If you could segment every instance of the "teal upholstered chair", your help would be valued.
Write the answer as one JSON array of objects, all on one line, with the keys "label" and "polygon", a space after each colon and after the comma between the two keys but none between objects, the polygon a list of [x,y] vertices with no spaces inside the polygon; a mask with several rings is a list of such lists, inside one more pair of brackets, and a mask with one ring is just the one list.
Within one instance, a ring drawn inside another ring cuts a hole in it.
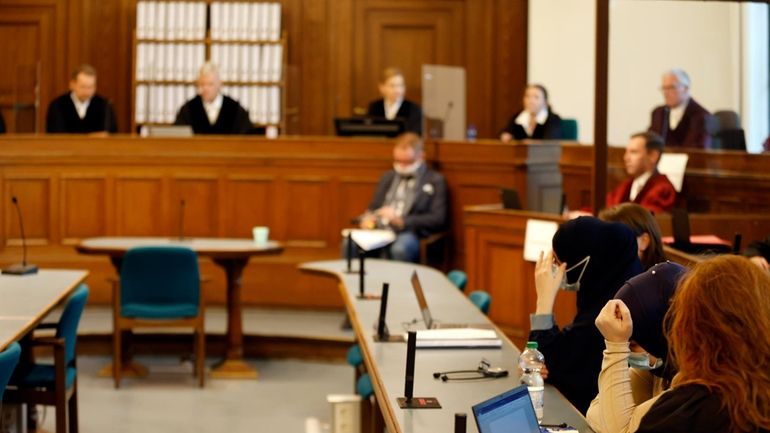
[{"label": "teal upholstered chair", "polygon": [[450,281],[454,285],[463,292],[467,284],[467,275],[464,271],[460,270],[451,270],[447,275],[447,277]]},{"label": "teal upholstered chair", "polygon": [[491,303],[491,296],[485,291],[481,290],[477,290],[470,293],[469,296],[470,301],[486,315],[488,313]]},{"label": "teal upholstered chair", "polygon": [[578,124],[576,119],[566,118],[562,118],[561,124],[562,134],[562,140],[578,140]]},{"label": "teal upholstered chair", "polygon": [[6,386],[11,376],[15,369],[20,357],[21,351],[20,345],[18,343],[14,342],[7,347],[3,352],[0,352],[0,403],[1,403]]},{"label": "teal upholstered chair", "polygon": [[373,386],[370,377],[368,373],[364,373],[359,378],[356,383],[356,393],[361,396],[364,400],[368,400],[374,393]]},{"label": "teal upholstered chair", "polygon": [[37,329],[55,328],[55,337],[33,337],[30,341],[29,351],[34,347],[49,347],[53,349],[53,364],[20,365],[12,378],[6,394],[6,401],[14,403],[38,405],[38,404],[55,406],[56,433],[78,433],[77,379],[76,350],[77,329],[89,294],[88,286],[81,284],[70,297],[57,324],[43,324]]},{"label": "teal upholstered chair", "polygon": [[193,329],[196,337],[196,364],[195,373],[199,379],[199,386],[204,387],[205,341],[203,299],[200,292],[200,280],[197,256],[191,249],[182,247],[164,246],[162,247],[139,247],[130,249],[126,254],[121,265],[120,281],[116,282],[113,297],[113,372],[115,388],[119,388],[121,380],[122,359],[121,332],[142,327],[189,327]]}]

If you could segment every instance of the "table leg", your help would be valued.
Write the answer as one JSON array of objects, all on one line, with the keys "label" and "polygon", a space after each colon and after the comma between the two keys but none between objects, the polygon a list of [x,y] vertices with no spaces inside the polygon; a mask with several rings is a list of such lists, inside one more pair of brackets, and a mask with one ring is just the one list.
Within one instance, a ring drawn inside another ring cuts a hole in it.
[{"label": "table leg", "polygon": [[248,262],[248,258],[239,258],[237,259],[214,259],[214,263],[223,268],[226,274],[227,286],[227,312],[228,316],[226,342],[226,350],[224,360],[214,367],[210,376],[216,378],[245,379],[256,379],[258,375],[257,371],[243,360],[243,334],[242,315],[241,282],[242,272]]}]

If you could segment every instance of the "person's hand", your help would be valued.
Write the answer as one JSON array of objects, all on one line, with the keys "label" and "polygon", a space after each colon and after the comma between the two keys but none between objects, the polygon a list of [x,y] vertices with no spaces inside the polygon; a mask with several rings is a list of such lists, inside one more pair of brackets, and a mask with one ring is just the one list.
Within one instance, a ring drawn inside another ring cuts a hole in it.
[{"label": "person's hand", "polygon": [[377,219],[376,215],[370,213],[366,213],[368,214],[363,215],[360,220],[359,223],[359,227],[362,229],[371,229],[375,228]]},{"label": "person's hand", "polygon": [[503,132],[500,136],[500,140],[504,143],[506,143],[510,142],[513,138],[512,134],[511,134],[507,132]]},{"label": "person's hand", "polygon": [[770,272],[770,265],[764,257],[760,256],[754,256],[749,258],[750,261],[762,269],[767,272]]},{"label": "person's hand", "polygon": [[402,230],[404,227],[404,221],[402,217],[396,216],[396,217],[390,220],[389,225],[393,228],[397,230]]},{"label": "person's hand", "polygon": [[562,263],[558,268],[555,274],[552,272],[553,254],[550,250],[546,255],[541,251],[535,267],[535,283],[537,295],[536,311],[535,314],[552,314],[555,301],[562,280],[566,269],[566,263]]},{"label": "person's hand", "polygon": [[397,218],[397,215],[394,208],[389,206],[385,206],[380,208],[375,211],[375,213],[379,218],[385,222],[389,223]]},{"label": "person's hand", "polygon": [[629,341],[632,334],[633,326],[630,311],[626,305],[620,300],[612,299],[603,308],[595,320],[595,324],[603,336],[607,341],[620,343]]}]

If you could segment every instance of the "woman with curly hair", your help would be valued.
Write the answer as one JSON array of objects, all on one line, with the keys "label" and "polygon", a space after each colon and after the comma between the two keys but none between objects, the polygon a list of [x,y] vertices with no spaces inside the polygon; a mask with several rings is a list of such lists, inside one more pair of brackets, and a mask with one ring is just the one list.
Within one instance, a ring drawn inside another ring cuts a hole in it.
[{"label": "woman with curly hair", "polygon": [[670,390],[662,394],[642,419],[637,433],[664,432],[770,432],[770,276],[743,257],[726,255],[716,257],[697,264],[682,280],[667,315],[667,333],[672,359],[678,370]]}]

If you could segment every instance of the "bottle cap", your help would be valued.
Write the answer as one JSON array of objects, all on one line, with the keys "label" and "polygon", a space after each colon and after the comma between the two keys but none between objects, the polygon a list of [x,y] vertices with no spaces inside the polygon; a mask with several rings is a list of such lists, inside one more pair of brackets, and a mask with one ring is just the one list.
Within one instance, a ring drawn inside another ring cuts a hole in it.
[{"label": "bottle cap", "polygon": [[538,347],[538,343],[535,341],[528,341],[526,344],[526,348],[529,349],[537,349]]}]

